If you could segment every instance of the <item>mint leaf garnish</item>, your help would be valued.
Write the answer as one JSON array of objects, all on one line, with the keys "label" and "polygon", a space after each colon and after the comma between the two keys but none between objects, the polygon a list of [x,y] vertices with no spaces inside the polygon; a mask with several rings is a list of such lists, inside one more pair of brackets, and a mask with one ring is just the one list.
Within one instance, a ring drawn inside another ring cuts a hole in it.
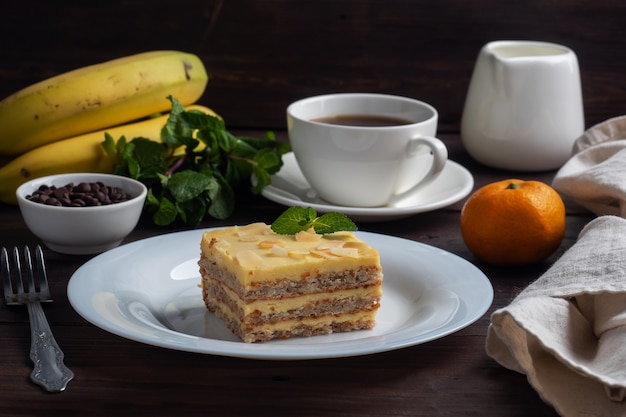
[{"label": "mint leaf garnish", "polygon": [[357,231],[357,227],[352,220],[343,214],[336,212],[328,212],[319,217],[314,221],[313,226],[316,233],[321,234],[328,234],[341,231]]},{"label": "mint leaf garnish", "polygon": [[273,133],[268,131],[262,139],[234,135],[227,130],[222,119],[197,110],[187,110],[174,98],[170,96],[171,108],[170,114],[161,132],[161,143],[138,137],[129,141],[123,136],[116,141],[107,133],[102,145],[107,155],[116,157],[113,173],[137,179],[147,185],[150,192],[146,202],[146,208],[156,225],[166,225],[179,221],[194,228],[206,217],[221,219],[228,218],[233,212],[237,198],[245,198],[245,193],[258,194],[270,183],[271,175],[277,172],[283,164],[282,155],[289,151],[289,144],[276,141]]},{"label": "mint leaf garnish", "polygon": [[284,212],[272,223],[271,228],[276,234],[294,235],[301,231],[305,231],[312,228],[318,234],[329,234],[341,231],[358,231],[357,227],[353,221],[343,214],[336,212],[330,212],[318,217],[316,211],[310,207],[307,208],[295,206],[289,208]]}]

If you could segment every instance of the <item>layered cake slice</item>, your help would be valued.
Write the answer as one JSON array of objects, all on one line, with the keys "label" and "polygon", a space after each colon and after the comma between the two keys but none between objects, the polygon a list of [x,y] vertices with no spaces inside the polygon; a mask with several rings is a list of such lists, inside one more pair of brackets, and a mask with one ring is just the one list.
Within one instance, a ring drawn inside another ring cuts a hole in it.
[{"label": "layered cake slice", "polygon": [[373,328],[375,316],[380,304],[383,274],[378,252],[349,232],[339,232],[327,235],[319,235],[307,230],[293,235],[279,235],[263,222],[248,225],[204,232],[201,244],[200,270],[202,278],[202,293],[207,309],[224,321],[230,330],[242,340],[249,343],[301,336],[309,336]]}]

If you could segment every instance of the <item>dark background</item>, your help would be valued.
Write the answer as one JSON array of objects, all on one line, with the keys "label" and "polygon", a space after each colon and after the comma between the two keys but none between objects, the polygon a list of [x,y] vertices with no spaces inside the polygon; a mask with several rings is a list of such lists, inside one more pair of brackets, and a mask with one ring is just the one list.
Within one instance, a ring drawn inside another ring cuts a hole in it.
[{"label": "dark background", "polygon": [[557,42],[570,47],[577,53],[581,69],[587,126],[624,113],[626,105],[626,2],[613,0],[520,0],[420,0],[190,0],[183,2],[159,0],[111,0],[107,1],[57,0],[53,1],[5,2],[2,7],[0,70],[0,97],[4,97],[32,83],[68,70],[134,53],[156,49],[179,49],[200,55],[212,77],[201,102],[219,112],[231,128],[243,127],[281,129],[285,127],[285,108],[290,102],[305,96],[330,92],[380,92],[404,95],[430,102],[440,111],[440,132],[457,132],[469,80],[478,51],[487,41],[503,39],[527,39]]}]

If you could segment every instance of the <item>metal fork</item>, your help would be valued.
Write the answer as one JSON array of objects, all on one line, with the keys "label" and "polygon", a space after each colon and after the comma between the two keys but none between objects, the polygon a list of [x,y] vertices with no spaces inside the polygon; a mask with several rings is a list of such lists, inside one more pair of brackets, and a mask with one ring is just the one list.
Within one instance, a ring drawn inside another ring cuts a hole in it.
[{"label": "metal fork", "polygon": [[12,253],[13,267],[7,249],[3,246],[1,256],[1,265],[3,278],[5,299],[7,305],[26,304],[28,309],[31,329],[31,342],[30,357],[34,364],[34,368],[30,376],[32,381],[51,392],[59,392],[64,391],[69,381],[74,377],[73,372],[65,366],[63,353],[59,347],[52,333],[42,308],[41,302],[52,302],[50,294],[42,249],[38,244],[35,251],[35,262],[33,262],[30,250],[26,245],[23,258],[24,264],[23,268],[18,248],[14,248]]}]

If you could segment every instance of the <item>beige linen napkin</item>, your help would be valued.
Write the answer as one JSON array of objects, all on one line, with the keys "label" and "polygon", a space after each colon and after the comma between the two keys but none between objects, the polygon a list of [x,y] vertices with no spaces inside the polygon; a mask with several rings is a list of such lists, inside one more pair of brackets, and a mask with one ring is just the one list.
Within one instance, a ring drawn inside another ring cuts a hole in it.
[{"label": "beige linen napkin", "polygon": [[626,116],[620,116],[606,121],[590,128],[575,142],[573,156],[558,172],[552,184],[557,191],[598,215],[607,214],[613,214],[626,218]]},{"label": "beige linen napkin", "polygon": [[576,143],[573,156],[556,175],[553,185],[558,191],[598,214],[581,232],[576,243],[543,275],[518,295],[511,304],[493,312],[486,342],[486,353],[505,367],[526,374],[529,382],[544,400],[553,406],[560,415],[568,417],[626,416],[626,218],[626,164],[626,139],[626,117],[619,117],[592,127]]}]

